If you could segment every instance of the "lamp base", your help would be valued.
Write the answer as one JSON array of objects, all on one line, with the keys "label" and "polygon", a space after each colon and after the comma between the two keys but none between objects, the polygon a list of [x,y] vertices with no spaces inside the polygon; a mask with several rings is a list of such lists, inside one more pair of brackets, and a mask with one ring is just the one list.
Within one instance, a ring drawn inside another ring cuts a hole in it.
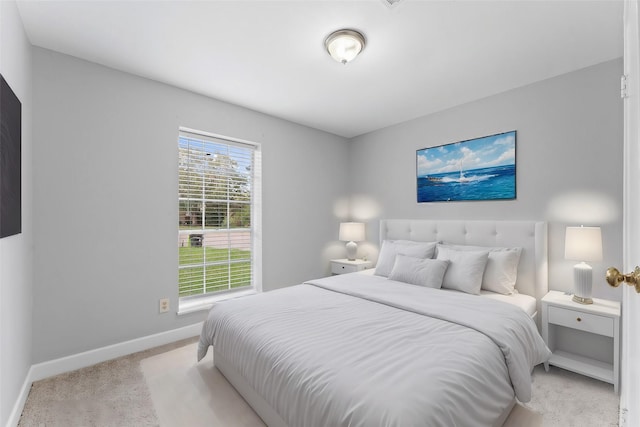
[{"label": "lamp base", "polygon": [[354,241],[350,241],[346,244],[347,254],[347,258],[349,261],[353,261],[356,259],[357,249],[357,245]]},{"label": "lamp base", "polygon": [[587,298],[576,296],[578,295],[573,295],[572,301],[582,304],[593,304],[593,300],[591,298]]},{"label": "lamp base", "polygon": [[572,299],[574,301],[581,304],[593,304],[593,300],[591,299],[592,293],[592,268],[587,263],[582,262],[574,266],[574,295]]}]

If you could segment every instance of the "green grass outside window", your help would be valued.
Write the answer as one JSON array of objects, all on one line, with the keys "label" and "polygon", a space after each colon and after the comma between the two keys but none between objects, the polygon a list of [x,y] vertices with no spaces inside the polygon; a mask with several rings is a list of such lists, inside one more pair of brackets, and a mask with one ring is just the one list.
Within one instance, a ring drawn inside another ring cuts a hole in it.
[{"label": "green grass outside window", "polygon": [[[183,297],[247,286],[251,286],[251,251],[236,249],[222,249],[207,247],[186,247],[179,247],[179,266],[194,264],[198,262],[202,263],[204,259],[211,261],[224,261],[231,260],[231,264],[226,264],[188,267],[179,269],[179,296]],[[204,284],[206,270],[206,291]]]}]

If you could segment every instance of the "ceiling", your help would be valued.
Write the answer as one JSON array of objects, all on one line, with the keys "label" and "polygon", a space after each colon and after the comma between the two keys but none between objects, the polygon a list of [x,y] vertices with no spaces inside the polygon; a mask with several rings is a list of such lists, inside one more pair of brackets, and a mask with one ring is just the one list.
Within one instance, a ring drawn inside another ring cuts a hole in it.
[{"label": "ceiling", "polygon": [[[27,34],[32,44],[165,83],[348,138],[622,56],[623,50],[622,27],[623,2],[619,0],[599,1],[504,1],[458,0],[434,1],[403,0],[391,7],[383,0],[335,1],[85,1],[17,1]],[[346,66],[335,62],[326,52],[323,41],[330,32],[343,28],[354,28],[364,33],[368,43],[360,56]]]}]

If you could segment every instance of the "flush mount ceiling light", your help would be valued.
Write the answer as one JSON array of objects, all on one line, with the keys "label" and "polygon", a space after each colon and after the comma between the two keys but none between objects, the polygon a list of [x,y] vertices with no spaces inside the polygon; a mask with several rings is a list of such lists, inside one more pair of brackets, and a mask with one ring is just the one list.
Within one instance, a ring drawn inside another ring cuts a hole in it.
[{"label": "flush mount ceiling light", "polygon": [[326,38],[325,43],[326,49],[333,59],[343,64],[351,61],[365,48],[365,38],[360,32],[349,29],[342,29],[332,33]]}]

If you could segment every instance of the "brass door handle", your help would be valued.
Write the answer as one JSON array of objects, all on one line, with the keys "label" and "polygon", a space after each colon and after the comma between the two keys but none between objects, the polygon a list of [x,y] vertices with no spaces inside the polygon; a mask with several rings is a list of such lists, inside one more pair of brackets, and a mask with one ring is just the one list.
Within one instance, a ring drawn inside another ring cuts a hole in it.
[{"label": "brass door handle", "polygon": [[636,266],[633,272],[625,275],[620,273],[619,270],[614,267],[609,268],[606,273],[606,280],[609,285],[613,287],[618,287],[622,282],[626,282],[629,286],[634,286],[637,293],[640,293],[640,267]]}]

